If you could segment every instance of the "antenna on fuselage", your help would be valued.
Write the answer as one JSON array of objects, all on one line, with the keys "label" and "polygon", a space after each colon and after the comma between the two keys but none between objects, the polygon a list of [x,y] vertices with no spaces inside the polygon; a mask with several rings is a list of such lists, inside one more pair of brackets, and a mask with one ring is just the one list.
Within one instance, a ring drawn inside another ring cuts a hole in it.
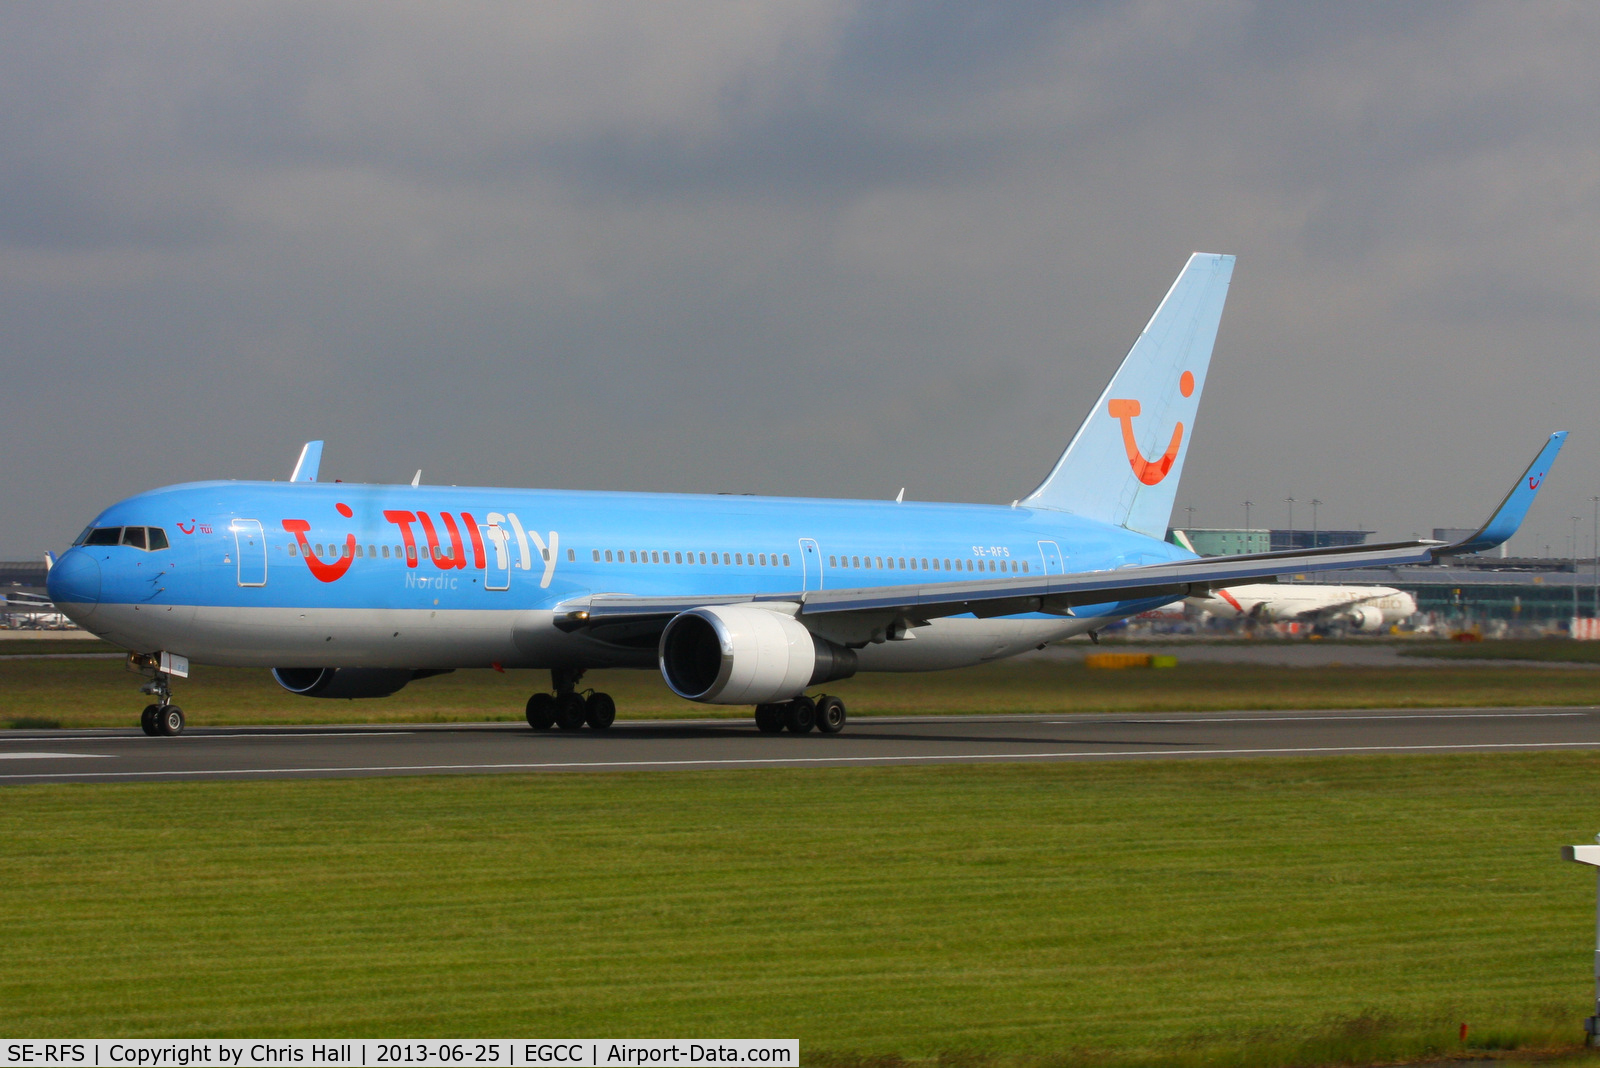
[{"label": "antenna on fuselage", "polygon": [[418,469],[410,484],[413,488],[419,486],[421,474],[421,469]]}]

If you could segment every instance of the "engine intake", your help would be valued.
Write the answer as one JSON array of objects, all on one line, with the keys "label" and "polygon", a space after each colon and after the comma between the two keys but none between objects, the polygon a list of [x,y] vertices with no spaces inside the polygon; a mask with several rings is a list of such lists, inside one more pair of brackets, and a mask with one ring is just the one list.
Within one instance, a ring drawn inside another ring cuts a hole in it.
[{"label": "engine intake", "polygon": [[705,703],[728,704],[762,704],[795,698],[811,685],[849,677],[856,672],[856,652],[813,635],[802,623],[785,614],[747,606],[716,606],[690,610],[674,617],[664,629],[659,646],[660,671],[671,690],[683,698]]},{"label": "engine intake", "polygon": [[271,670],[274,680],[284,689],[297,695],[311,697],[349,699],[386,697],[396,692],[412,680],[446,672],[441,670],[428,670],[377,668],[276,668]]},{"label": "engine intake", "polygon": [[1358,631],[1369,632],[1375,632],[1381,630],[1384,625],[1384,615],[1381,609],[1372,605],[1360,605],[1351,607],[1346,614],[1346,618],[1351,626]]}]

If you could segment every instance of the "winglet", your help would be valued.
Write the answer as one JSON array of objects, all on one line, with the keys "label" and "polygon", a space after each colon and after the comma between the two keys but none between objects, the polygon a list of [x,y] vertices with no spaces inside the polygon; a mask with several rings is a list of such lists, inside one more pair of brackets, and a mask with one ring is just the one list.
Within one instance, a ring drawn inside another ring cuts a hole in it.
[{"label": "winglet", "polygon": [[1496,547],[1510,538],[1519,528],[1531,506],[1537,493],[1567,436],[1567,431],[1559,431],[1552,434],[1544,446],[1483,527],[1466,540],[1439,550],[1439,555],[1457,555],[1475,553]]},{"label": "winglet", "polygon": [[321,439],[305,443],[290,478],[290,482],[317,482],[324,442]]}]

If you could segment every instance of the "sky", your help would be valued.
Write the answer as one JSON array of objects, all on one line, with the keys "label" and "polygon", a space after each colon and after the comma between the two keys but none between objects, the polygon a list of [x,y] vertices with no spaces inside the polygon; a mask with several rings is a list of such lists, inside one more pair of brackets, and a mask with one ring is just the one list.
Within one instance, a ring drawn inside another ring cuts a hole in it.
[{"label": "sky", "polygon": [[1481,522],[1554,428],[1573,433],[1512,553],[1592,552],[1600,390],[1600,6],[1580,3],[827,3],[753,4],[8,4],[0,7],[0,347],[8,405],[0,426],[0,558],[62,549],[98,510],[160,484],[215,478],[286,478],[304,440],[325,438],[324,479],[436,483],[890,498],[1010,503],[1041,481],[1192,251],[1239,256],[1173,522],[1186,526],[1257,525],[1307,526],[1368,528],[1397,538]]}]

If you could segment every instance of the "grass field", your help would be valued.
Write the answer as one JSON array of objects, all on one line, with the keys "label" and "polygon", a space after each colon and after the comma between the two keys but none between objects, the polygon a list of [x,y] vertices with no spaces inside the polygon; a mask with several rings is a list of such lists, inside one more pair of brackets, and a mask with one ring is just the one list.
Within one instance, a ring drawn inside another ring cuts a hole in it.
[{"label": "grass field", "polygon": [[[1470,665],[1387,668],[1340,667],[1304,668],[1232,664],[1184,664],[1169,670],[1099,671],[1072,662],[1021,660],[962,670],[922,674],[858,676],[826,687],[844,697],[854,715],[929,713],[1142,711],[1600,704],[1600,672]],[[278,689],[264,669],[196,668],[193,678],[177,682],[176,698],[194,724],[389,722],[518,720],[528,694],[549,685],[545,672],[469,670],[416,682],[390,698],[352,702],[299,698]],[[0,724],[127,727],[146,701],[137,692],[140,679],[115,660],[59,660],[15,658],[0,660]],[[674,698],[656,673],[641,671],[592,672],[583,683],[614,694],[622,718],[749,716],[749,709],[699,705]]]},{"label": "grass field", "polygon": [[21,787],[7,790],[0,814],[0,1034],[44,1036],[651,1036],[800,1037],[805,1063],[842,1065],[936,1059],[945,1064],[1301,1064],[1454,1054],[1461,1021],[1474,1048],[1577,1045],[1591,990],[1595,879],[1556,858],[1559,844],[1593,840],[1600,754],[1513,755],[740,772]]}]

